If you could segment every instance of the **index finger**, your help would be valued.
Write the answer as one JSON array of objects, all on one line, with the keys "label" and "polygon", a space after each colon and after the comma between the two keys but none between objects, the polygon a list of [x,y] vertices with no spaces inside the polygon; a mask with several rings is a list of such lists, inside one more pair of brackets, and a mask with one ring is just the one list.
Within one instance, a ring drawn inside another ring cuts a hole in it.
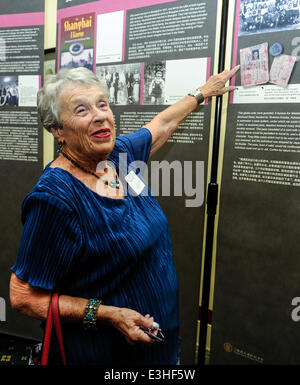
[{"label": "index finger", "polygon": [[231,68],[230,74],[230,78],[236,74],[240,68],[242,66],[239,65],[235,66],[232,70]]}]

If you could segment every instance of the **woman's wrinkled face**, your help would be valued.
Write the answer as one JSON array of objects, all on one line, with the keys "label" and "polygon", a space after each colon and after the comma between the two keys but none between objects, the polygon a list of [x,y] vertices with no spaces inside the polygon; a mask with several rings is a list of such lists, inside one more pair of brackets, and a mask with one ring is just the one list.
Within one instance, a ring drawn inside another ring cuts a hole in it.
[{"label": "woman's wrinkled face", "polygon": [[100,87],[95,85],[88,86],[79,84],[69,85],[59,96],[60,108],[60,117],[63,127],[60,131],[61,137],[65,146],[71,154],[75,154],[77,158],[99,160],[106,159],[113,149],[115,142],[115,130],[113,114],[109,106],[108,101],[104,93]]}]

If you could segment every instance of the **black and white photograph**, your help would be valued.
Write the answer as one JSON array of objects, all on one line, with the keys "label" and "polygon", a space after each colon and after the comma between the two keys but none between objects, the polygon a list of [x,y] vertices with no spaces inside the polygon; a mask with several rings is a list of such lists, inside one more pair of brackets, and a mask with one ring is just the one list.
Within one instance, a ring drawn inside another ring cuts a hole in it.
[{"label": "black and white photograph", "polygon": [[279,31],[299,29],[300,27],[300,20],[299,16],[300,10],[300,0],[241,0],[240,9],[239,36],[272,32]]},{"label": "black and white photograph", "polygon": [[0,79],[0,107],[16,107],[18,106],[19,94],[18,77],[16,76],[1,76]]},{"label": "black and white photograph", "polygon": [[143,104],[158,105],[164,105],[165,90],[166,70],[166,62],[160,61],[161,62],[149,63],[145,64],[144,77],[143,103]]},{"label": "black and white photograph", "polygon": [[115,65],[101,66],[97,66],[96,70],[96,74],[105,80],[107,85],[109,98],[109,103],[113,105],[122,105],[139,104],[140,102],[141,71],[141,63],[132,63],[130,64]]}]

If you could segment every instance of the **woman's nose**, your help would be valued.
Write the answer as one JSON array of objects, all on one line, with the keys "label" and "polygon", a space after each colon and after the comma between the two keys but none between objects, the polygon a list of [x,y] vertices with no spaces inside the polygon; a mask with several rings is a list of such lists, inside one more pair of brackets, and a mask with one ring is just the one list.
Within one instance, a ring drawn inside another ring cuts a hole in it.
[{"label": "woman's nose", "polygon": [[93,110],[93,121],[97,122],[101,122],[105,120],[106,118],[106,111],[104,111],[100,109],[95,107]]}]

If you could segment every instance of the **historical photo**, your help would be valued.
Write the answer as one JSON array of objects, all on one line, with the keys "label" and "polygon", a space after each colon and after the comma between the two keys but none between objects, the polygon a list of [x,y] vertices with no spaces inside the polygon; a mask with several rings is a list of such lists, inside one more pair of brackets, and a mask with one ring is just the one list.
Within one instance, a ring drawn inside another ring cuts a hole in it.
[{"label": "historical photo", "polygon": [[300,8],[300,0],[241,0],[240,11],[239,36],[254,34],[296,29],[300,29],[300,20],[299,16]]},{"label": "historical photo", "polygon": [[143,103],[143,104],[158,105],[164,105],[165,87],[166,67],[166,63],[162,61],[158,62],[145,64],[144,77]]},{"label": "historical photo", "polygon": [[108,90],[109,103],[113,105],[121,105],[140,104],[141,71],[141,63],[132,63],[130,64],[115,65],[101,66],[97,66],[96,71],[97,75],[105,79]]},{"label": "historical photo", "polygon": [[18,107],[19,93],[18,77],[16,76],[1,76],[0,79],[0,107]]}]

